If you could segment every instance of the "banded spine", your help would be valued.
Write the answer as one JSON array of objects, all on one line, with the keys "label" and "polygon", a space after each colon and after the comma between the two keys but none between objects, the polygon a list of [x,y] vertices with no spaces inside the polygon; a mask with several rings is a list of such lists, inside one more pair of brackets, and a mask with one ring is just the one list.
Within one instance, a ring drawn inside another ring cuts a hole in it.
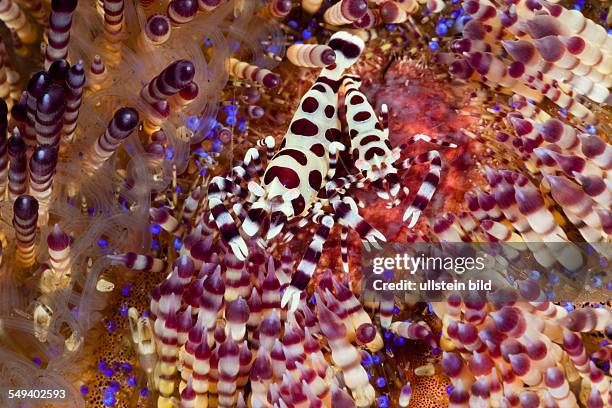
[{"label": "banded spine", "polygon": [[335,62],[335,53],[328,45],[312,44],[292,44],[287,50],[287,57],[292,64],[301,67],[322,67],[330,65]]},{"label": "banded spine", "polygon": [[51,5],[51,13],[49,19],[49,24],[48,43],[45,50],[45,68],[48,69],[52,62],[61,59],[66,59],[68,50],[68,46],[70,39],[70,31],[72,23],[72,15],[76,8],[77,4],[77,0],[52,0]]},{"label": "banded spine", "polygon": [[35,243],[39,206],[37,200],[33,197],[29,195],[20,195],[15,201],[13,207],[13,226],[15,229],[15,235],[17,248],[16,259],[18,263],[25,267],[31,266],[35,260]]},{"label": "banded spine", "polygon": [[323,17],[325,22],[331,25],[338,26],[349,24],[362,18],[367,12],[368,5],[366,0],[342,0],[326,10]]},{"label": "banded spine", "polygon": [[76,123],[79,115],[79,111],[82,103],[83,91],[85,83],[85,74],[83,61],[78,61],[68,72],[66,82],[66,106],[63,118],[62,139],[67,142],[73,141],[76,129]]},{"label": "banded spine", "polygon": [[280,77],[276,74],[267,69],[258,67],[248,63],[240,61],[234,58],[230,58],[228,68],[230,75],[236,78],[250,80],[270,89],[275,88],[280,84]]},{"label": "banded spine", "polygon": [[18,129],[14,128],[12,136],[8,140],[7,145],[7,149],[9,160],[8,180],[9,196],[9,200],[13,202],[17,199],[17,197],[26,193],[26,186],[27,160],[26,153],[27,147],[25,141],[21,136]]},{"label": "banded spine", "polygon": [[52,192],[52,186],[58,159],[56,148],[48,145],[43,145],[36,148],[29,161],[30,177],[29,190],[31,195],[38,200],[39,208],[39,219],[41,223],[46,223],[48,216],[48,207],[50,203],[50,199]]},{"label": "banded spine", "polygon": [[8,184],[8,167],[9,163],[8,144],[8,133],[7,135],[8,121],[7,117],[8,113],[8,108],[6,102],[0,98],[0,202],[4,199]]},{"label": "banded spine", "polygon": [[105,133],[98,137],[89,156],[89,165],[95,170],[99,168],[117,150],[119,146],[136,128],[139,122],[139,115],[133,108],[125,107],[117,110],[108,125]]}]

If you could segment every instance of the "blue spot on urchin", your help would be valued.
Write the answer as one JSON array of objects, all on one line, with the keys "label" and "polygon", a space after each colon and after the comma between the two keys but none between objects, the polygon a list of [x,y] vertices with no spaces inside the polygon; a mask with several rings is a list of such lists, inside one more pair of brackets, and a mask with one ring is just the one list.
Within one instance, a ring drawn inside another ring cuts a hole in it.
[{"label": "blue spot on urchin", "polygon": [[116,401],[115,395],[109,392],[105,392],[103,395],[102,400],[102,404],[103,402],[104,406],[111,406],[115,405]]},{"label": "blue spot on urchin", "polygon": [[88,386],[86,385],[82,385],[80,388],[80,390],[81,394],[85,395],[89,394],[90,391]]},{"label": "blue spot on urchin", "polygon": [[149,230],[153,235],[157,235],[161,232],[161,228],[160,225],[156,224],[150,224],[149,226]]},{"label": "blue spot on urchin", "polygon": [[602,279],[600,276],[596,276],[592,279],[593,285],[596,288],[601,288],[601,287],[603,283]]},{"label": "blue spot on urchin", "polygon": [[439,22],[436,26],[435,31],[438,36],[443,36],[447,34],[448,32],[448,26],[443,22]]},{"label": "blue spot on urchin", "polygon": [[556,274],[551,274],[548,276],[548,280],[550,284],[555,285],[559,283],[560,279],[558,275]]},{"label": "blue spot on urchin", "polygon": [[377,404],[379,408],[385,408],[389,407],[389,402],[390,400],[388,396],[384,395],[381,395],[377,400]]},{"label": "blue spot on urchin", "polygon": [[386,379],[383,377],[378,377],[376,380],[376,384],[378,387],[382,387],[386,386]]},{"label": "blue spot on urchin", "polygon": [[112,321],[108,321],[105,326],[107,330],[107,331],[112,332],[117,328],[116,323],[115,323]]},{"label": "blue spot on urchin", "polygon": [[186,121],[186,125],[190,130],[195,132],[200,126],[201,125],[201,121],[198,117],[194,116],[189,116]]},{"label": "blue spot on urchin", "polygon": [[132,387],[136,386],[137,382],[137,380],[136,376],[133,375],[129,377],[126,382],[128,386]]},{"label": "blue spot on urchin", "polygon": [[174,249],[178,251],[182,248],[182,241],[179,237],[175,237],[173,244]]},{"label": "blue spot on urchin", "polygon": [[369,353],[365,352],[363,352],[362,355],[361,365],[365,367],[368,367],[372,365],[373,361],[372,357]]},{"label": "blue spot on urchin", "polygon": [[529,279],[532,280],[536,281],[540,279],[541,275],[539,271],[535,270],[532,270],[529,275]]},{"label": "blue spot on urchin", "polygon": [[119,310],[120,315],[123,317],[127,317],[129,309],[127,305],[122,305]]},{"label": "blue spot on urchin", "polygon": [[117,381],[113,380],[108,383],[109,387],[108,387],[107,391],[114,393],[118,392],[120,388],[120,384]]}]

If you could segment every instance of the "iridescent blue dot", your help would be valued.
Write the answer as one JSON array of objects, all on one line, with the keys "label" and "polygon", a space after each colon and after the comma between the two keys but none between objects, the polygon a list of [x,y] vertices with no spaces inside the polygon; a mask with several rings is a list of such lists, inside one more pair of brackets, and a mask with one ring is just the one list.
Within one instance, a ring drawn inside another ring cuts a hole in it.
[{"label": "iridescent blue dot", "polygon": [[535,270],[532,270],[529,275],[529,279],[532,280],[536,281],[540,279],[541,275],[539,271]]},{"label": "iridescent blue dot", "polygon": [[389,407],[389,397],[385,395],[382,396],[381,396],[377,399],[377,403],[378,407],[382,408],[386,408]]},{"label": "iridescent blue dot", "polygon": [[429,44],[429,48],[433,51],[435,51],[439,49],[439,45],[437,41],[430,41]]},{"label": "iridescent blue dot", "polygon": [[445,23],[441,22],[440,23],[436,25],[435,31],[438,36],[443,36],[447,34],[448,32],[448,27]]},{"label": "iridescent blue dot", "polygon": [[98,241],[98,245],[100,248],[104,248],[108,246],[108,241],[105,239],[99,239]]},{"label": "iridescent blue dot", "polygon": [[133,285],[127,284],[122,287],[122,295],[129,298],[132,286]]},{"label": "iridescent blue dot", "polygon": [[612,291],[612,281],[610,281],[606,283],[606,289],[610,291]]},{"label": "iridescent blue dot", "polygon": [[106,368],[103,370],[103,374],[108,377],[112,377],[114,372],[113,371],[111,368]]},{"label": "iridescent blue dot", "polygon": [[374,364],[380,364],[381,361],[380,356],[376,355],[374,355],[372,359],[373,359]]},{"label": "iridescent blue dot", "polygon": [[110,381],[109,384],[108,391],[115,393],[119,391],[120,387],[120,385],[117,381],[113,380],[114,381]]},{"label": "iridescent blue dot", "polygon": [[102,371],[108,367],[107,361],[103,360],[98,364],[98,368],[101,372]]},{"label": "iridescent blue dot", "polygon": [[312,36],[312,32],[308,30],[303,30],[301,35],[304,40],[307,40],[311,38]]},{"label": "iridescent blue dot", "polygon": [[294,30],[296,30],[298,27],[298,22],[294,20],[290,20],[288,23],[288,26]]},{"label": "iridescent blue dot", "polygon": [[402,347],[401,346],[405,345],[405,339],[403,338],[404,337],[398,336],[394,338],[394,345],[398,346]]},{"label": "iridescent blue dot", "polygon": [[593,286],[596,288],[601,288],[603,281],[602,283],[602,278],[599,276],[595,276],[592,281],[593,281]]},{"label": "iridescent blue dot", "polygon": [[598,259],[598,263],[600,267],[606,267],[608,265],[608,261],[607,258],[603,257],[601,257]]},{"label": "iridescent blue dot", "polygon": [[39,357],[35,357],[34,356],[33,361],[36,365],[40,366],[42,363],[41,359]]},{"label": "iridescent blue dot", "polygon": [[386,384],[386,379],[383,377],[378,377],[376,380],[376,385],[379,387],[384,387]]},{"label": "iridescent blue dot", "polygon": [[82,385],[80,388],[80,392],[84,395],[90,394],[89,393],[90,391],[87,385]]},{"label": "iridescent blue dot", "polygon": [[452,385],[448,385],[445,390],[448,395],[450,395],[452,392],[454,388],[454,386]]},{"label": "iridescent blue dot", "polygon": [[159,244],[157,240],[152,240],[151,245],[151,249],[155,249],[153,250],[159,249]]},{"label": "iridescent blue dot", "polygon": [[156,224],[150,224],[149,227],[150,232],[154,235],[156,235],[160,233],[161,232],[161,228],[160,225]]},{"label": "iridescent blue dot", "polygon": [[555,274],[552,274],[548,276],[548,281],[553,285],[554,285],[558,284],[560,280],[559,276]]},{"label": "iridescent blue dot", "polygon": [[393,310],[393,314],[397,315],[399,312],[399,307],[395,306],[394,306]]},{"label": "iridescent blue dot", "polygon": [[115,325],[117,324],[112,321],[108,321],[106,324],[106,330],[113,333],[117,326]]},{"label": "iridescent blue dot", "polygon": [[111,406],[115,405],[116,401],[116,400],[115,396],[111,393],[105,392],[102,398],[102,403],[103,401],[104,406]]},{"label": "iridescent blue dot", "polygon": [[386,331],[384,334],[384,338],[388,340],[392,338],[393,337],[393,333],[389,331]]},{"label": "iridescent blue dot", "polygon": [[589,125],[587,128],[587,132],[592,135],[595,135],[597,132],[597,128],[593,125]]},{"label": "iridescent blue dot", "polygon": [[569,312],[573,311],[575,307],[572,302],[564,302],[563,305],[564,308]]},{"label": "iridescent blue dot", "polygon": [[149,391],[147,387],[145,387],[140,391],[140,395],[143,396],[143,397],[148,395]]},{"label": "iridescent blue dot", "polygon": [[132,387],[136,386],[137,382],[137,380],[136,376],[133,375],[129,377],[126,382],[128,386]]},{"label": "iridescent blue dot", "polygon": [[361,363],[364,367],[368,367],[372,365],[372,357],[369,353],[365,352],[362,353],[362,358]]},{"label": "iridescent blue dot", "polygon": [[129,363],[126,362],[121,364],[121,368],[126,372],[130,372],[132,371],[132,367],[130,363]]},{"label": "iridescent blue dot", "polygon": [[128,306],[124,305],[122,305],[119,311],[121,316],[123,317],[127,317],[128,315],[129,310]]},{"label": "iridescent blue dot", "polygon": [[182,241],[179,237],[175,237],[173,244],[175,250],[179,251],[181,249],[182,245]]},{"label": "iridescent blue dot", "polygon": [[245,132],[247,128],[246,119],[242,117],[242,118],[239,119],[238,130],[240,132]]},{"label": "iridescent blue dot", "polygon": [[582,7],[578,4],[575,4],[573,7],[574,10],[581,11]]},{"label": "iridescent blue dot", "polygon": [[200,126],[201,122],[199,118],[195,116],[190,116],[187,118],[186,125],[190,130],[195,132]]},{"label": "iridescent blue dot", "polygon": [[552,301],[554,298],[554,292],[551,290],[550,290],[545,293],[546,298],[548,301]]}]

